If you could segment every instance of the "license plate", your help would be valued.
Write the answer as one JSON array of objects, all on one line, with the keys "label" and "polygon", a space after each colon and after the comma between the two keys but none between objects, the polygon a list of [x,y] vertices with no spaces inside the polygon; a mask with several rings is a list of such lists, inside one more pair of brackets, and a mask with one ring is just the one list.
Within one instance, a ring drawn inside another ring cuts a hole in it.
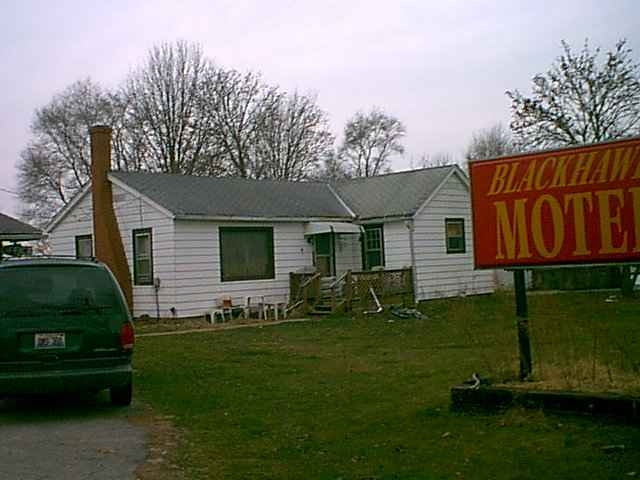
[{"label": "license plate", "polygon": [[48,349],[65,348],[65,333],[36,333],[34,340],[34,349]]}]

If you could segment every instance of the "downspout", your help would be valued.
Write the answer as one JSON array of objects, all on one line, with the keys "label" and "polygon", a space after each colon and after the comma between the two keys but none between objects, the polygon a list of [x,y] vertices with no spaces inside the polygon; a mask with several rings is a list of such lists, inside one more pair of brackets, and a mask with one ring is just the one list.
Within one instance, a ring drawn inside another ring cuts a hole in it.
[{"label": "downspout", "polygon": [[333,270],[333,277],[337,276],[336,263],[336,259],[335,238],[335,233],[334,229],[332,225],[330,225],[331,233],[331,258]]},{"label": "downspout", "polygon": [[414,294],[414,304],[417,305],[418,303],[418,293],[417,270],[415,253],[414,234],[414,222],[413,218],[409,218],[411,219],[406,220],[406,225],[409,230],[410,240],[410,251],[412,270],[412,279]]}]

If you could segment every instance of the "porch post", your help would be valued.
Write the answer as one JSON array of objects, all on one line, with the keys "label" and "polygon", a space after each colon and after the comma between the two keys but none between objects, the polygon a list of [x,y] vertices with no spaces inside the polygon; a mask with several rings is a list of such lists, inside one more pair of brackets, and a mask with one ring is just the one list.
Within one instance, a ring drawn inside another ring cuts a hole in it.
[{"label": "porch post", "polygon": [[408,219],[405,224],[409,230],[410,244],[410,249],[411,263],[412,269],[411,278],[413,290],[413,299],[414,305],[418,305],[418,294],[417,273],[414,238],[414,223],[413,219]]}]

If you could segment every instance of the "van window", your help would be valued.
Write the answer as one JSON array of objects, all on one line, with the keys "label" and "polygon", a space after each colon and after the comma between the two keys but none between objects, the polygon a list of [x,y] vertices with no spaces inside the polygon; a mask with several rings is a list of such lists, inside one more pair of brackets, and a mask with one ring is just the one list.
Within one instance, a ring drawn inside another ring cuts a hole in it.
[{"label": "van window", "polygon": [[15,310],[16,308],[36,310],[40,308],[78,308],[116,310],[124,310],[122,297],[111,276],[104,269],[87,266],[53,265],[33,265],[4,268],[0,269],[0,314]]}]

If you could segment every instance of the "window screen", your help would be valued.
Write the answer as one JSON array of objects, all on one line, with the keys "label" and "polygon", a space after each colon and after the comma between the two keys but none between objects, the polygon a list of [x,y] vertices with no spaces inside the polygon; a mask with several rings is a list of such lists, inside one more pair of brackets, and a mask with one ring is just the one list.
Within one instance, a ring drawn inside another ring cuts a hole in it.
[{"label": "window screen", "polygon": [[219,231],[220,241],[221,275],[222,281],[254,280],[275,278],[274,265],[273,228],[269,227],[220,227]]}]

